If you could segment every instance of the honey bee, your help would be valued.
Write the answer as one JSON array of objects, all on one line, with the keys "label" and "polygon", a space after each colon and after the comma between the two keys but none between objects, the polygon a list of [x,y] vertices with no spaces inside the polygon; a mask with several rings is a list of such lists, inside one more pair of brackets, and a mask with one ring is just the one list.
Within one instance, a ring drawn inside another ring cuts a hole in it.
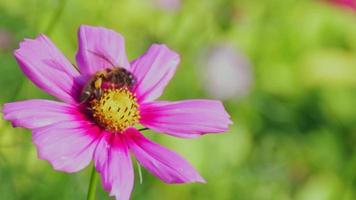
[{"label": "honey bee", "polygon": [[81,104],[82,104],[88,101],[88,100],[95,99],[99,100],[101,98],[103,91],[102,92],[103,86],[111,88],[119,88],[126,87],[130,89],[132,89],[132,88],[136,82],[136,80],[132,73],[123,68],[117,67],[113,68],[109,68],[102,71],[100,71],[93,75],[92,77],[83,88],[79,98]]}]

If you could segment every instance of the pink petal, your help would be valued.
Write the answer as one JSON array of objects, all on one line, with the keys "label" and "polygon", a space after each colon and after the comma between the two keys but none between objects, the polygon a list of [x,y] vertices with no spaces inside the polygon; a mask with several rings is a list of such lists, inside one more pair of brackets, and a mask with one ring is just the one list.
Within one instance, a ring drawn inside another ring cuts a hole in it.
[{"label": "pink petal", "polygon": [[95,166],[97,170],[101,175],[103,186],[105,190],[110,192],[110,196],[115,196],[117,200],[128,200],[132,191],[134,182],[134,176],[132,164],[127,145],[124,139],[121,134],[104,133],[100,140],[97,147],[95,151],[94,158]]},{"label": "pink petal", "polygon": [[5,103],[3,107],[4,119],[12,122],[13,126],[17,127],[21,127],[31,129],[43,127],[52,124],[59,122],[66,121],[70,121],[78,119],[79,115],[79,111],[73,106],[65,103],[47,100],[39,100],[29,100],[10,103]]},{"label": "pink petal", "polygon": [[32,139],[37,148],[39,158],[49,161],[56,170],[68,172],[76,172],[86,167],[91,161],[96,146],[98,142],[98,138],[100,133],[100,129],[89,122],[83,121],[64,121],[32,130],[33,134]]},{"label": "pink petal", "polygon": [[100,70],[107,68],[114,67],[112,66],[123,67],[129,69],[130,65],[127,59],[125,48],[125,42],[123,37],[119,34],[112,30],[101,27],[95,27],[91,26],[81,25],[78,31],[78,41],[79,45],[78,50],[76,55],[76,59],[80,69],[81,73],[87,75],[91,75]]},{"label": "pink petal", "polygon": [[145,126],[159,132],[163,132],[174,136],[188,138],[196,137],[208,133],[220,133],[228,130],[228,126],[232,123],[228,114],[225,110],[224,107],[220,101],[210,100],[184,100],[186,101],[168,102],[155,102],[142,104],[140,107],[141,113],[141,117],[140,122]]},{"label": "pink petal", "polygon": [[132,128],[127,130],[128,137],[130,142],[130,148],[136,157],[140,164],[146,168],[153,174],[158,177],[162,180],[167,183],[181,183],[196,182],[200,182],[204,183],[205,181],[193,167],[184,159],[176,153],[165,148],[145,138],[136,130],[136,129]]},{"label": "pink petal", "polygon": [[132,71],[135,76],[137,80],[135,91],[140,102],[146,102],[154,100],[161,96],[163,92],[165,87],[171,79],[175,72],[180,60],[179,55],[175,52],[171,50],[164,45],[153,44],[148,50],[145,54],[135,60],[131,63]]},{"label": "pink petal", "polygon": [[48,93],[68,103],[72,103],[76,102],[76,98],[80,91],[81,87],[79,73],[54,45],[45,35],[40,35],[35,39],[26,39],[20,43],[20,48],[14,51],[14,55],[18,63],[23,71],[34,84]]}]

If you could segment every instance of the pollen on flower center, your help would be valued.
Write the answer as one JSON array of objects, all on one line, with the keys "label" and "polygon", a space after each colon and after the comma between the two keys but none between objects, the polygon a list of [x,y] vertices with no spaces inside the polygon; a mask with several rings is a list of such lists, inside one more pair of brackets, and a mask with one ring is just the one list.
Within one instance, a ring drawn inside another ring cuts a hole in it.
[{"label": "pollen on flower center", "polygon": [[116,132],[121,132],[130,126],[132,126],[138,123],[140,115],[139,114],[137,99],[135,97],[127,88],[123,87],[118,89],[112,88],[108,89],[104,89],[100,99],[94,99],[89,103],[92,111],[92,115],[94,119],[98,124],[104,128],[109,131]]}]

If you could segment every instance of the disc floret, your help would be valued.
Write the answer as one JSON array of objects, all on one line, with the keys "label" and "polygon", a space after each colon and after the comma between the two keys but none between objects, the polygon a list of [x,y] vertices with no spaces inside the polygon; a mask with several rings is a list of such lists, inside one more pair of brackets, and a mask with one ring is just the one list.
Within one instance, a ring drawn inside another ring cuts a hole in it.
[{"label": "disc floret", "polygon": [[140,117],[139,112],[139,106],[136,98],[134,94],[129,91],[126,87],[117,89],[115,88],[104,89],[100,99],[94,99],[90,102],[90,106],[92,111],[92,115],[95,121],[102,127],[109,131],[114,132],[121,132],[125,130],[125,129],[138,123]]}]

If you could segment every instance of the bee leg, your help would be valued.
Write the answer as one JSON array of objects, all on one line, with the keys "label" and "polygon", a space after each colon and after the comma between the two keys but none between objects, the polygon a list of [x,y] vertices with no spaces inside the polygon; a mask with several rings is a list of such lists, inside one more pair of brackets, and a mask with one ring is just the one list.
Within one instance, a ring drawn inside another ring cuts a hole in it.
[{"label": "bee leg", "polygon": [[81,104],[85,103],[89,98],[90,96],[90,92],[88,91],[86,91],[81,94],[79,99],[80,103]]},{"label": "bee leg", "polygon": [[101,100],[100,99],[102,95],[102,91],[101,88],[98,88],[94,90],[94,95],[97,100]]}]

